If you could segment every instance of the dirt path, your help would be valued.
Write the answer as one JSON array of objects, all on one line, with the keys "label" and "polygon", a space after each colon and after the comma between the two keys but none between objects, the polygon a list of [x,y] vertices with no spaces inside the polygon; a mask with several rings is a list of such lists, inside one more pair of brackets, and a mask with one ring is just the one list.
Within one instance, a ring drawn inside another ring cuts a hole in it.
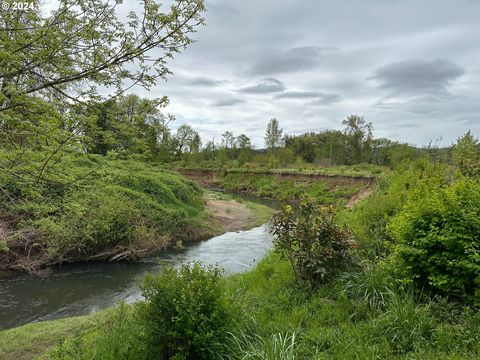
[{"label": "dirt path", "polygon": [[349,199],[346,205],[347,209],[352,209],[356,204],[370,195],[372,191],[372,186],[368,186],[361,189],[355,194],[351,197]]},{"label": "dirt path", "polygon": [[217,221],[218,220],[225,232],[239,230],[249,226],[254,222],[253,214],[249,208],[245,205],[236,201],[232,200],[208,199],[207,202],[207,207]]}]

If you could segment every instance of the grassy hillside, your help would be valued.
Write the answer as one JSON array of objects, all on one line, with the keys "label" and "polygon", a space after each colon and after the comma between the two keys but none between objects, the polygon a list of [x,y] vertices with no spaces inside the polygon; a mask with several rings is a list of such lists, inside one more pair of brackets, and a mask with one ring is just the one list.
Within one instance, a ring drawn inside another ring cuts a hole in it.
[{"label": "grassy hillside", "polygon": [[63,159],[57,170],[70,176],[72,181],[55,182],[53,175],[48,181],[35,183],[27,180],[23,181],[6,173],[0,175],[2,209],[0,215],[0,266],[29,269],[44,265],[81,260],[120,257],[136,257],[151,250],[165,248],[174,238],[184,240],[200,236],[201,228],[206,217],[201,189],[177,174],[142,162],[113,160],[96,157],[73,155]]}]

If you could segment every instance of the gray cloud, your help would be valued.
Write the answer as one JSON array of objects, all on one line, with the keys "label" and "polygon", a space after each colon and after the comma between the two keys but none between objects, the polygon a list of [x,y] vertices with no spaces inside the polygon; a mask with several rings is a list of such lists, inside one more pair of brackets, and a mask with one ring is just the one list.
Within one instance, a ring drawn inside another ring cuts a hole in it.
[{"label": "gray cloud", "polygon": [[239,92],[249,94],[267,94],[271,93],[282,92],[285,88],[284,84],[280,81],[274,78],[264,78],[262,82],[256,85],[245,87],[239,90]]},{"label": "gray cloud", "polygon": [[473,118],[466,118],[460,119],[462,123],[462,124],[467,125],[480,125],[480,115],[479,117]]},{"label": "gray cloud", "polygon": [[220,99],[212,102],[211,105],[215,107],[226,107],[233,106],[238,104],[245,103],[246,101],[242,99],[234,98],[227,98],[223,99]]},{"label": "gray cloud", "polygon": [[391,95],[403,95],[437,93],[446,93],[448,87],[465,73],[464,69],[458,65],[445,59],[426,60],[416,59],[412,59],[393,63],[378,68],[370,79],[378,81],[380,87],[391,91]]},{"label": "gray cloud", "polygon": [[298,99],[304,99],[319,98],[324,96],[324,94],[319,92],[309,91],[286,91],[274,96],[277,98]]},{"label": "gray cloud", "polygon": [[342,97],[338,94],[323,94],[323,96],[309,103],[309,105],[318,106],[325,106],[330,105],[341,102],[342,101]]},{"label": "gray cloud", "polygon": [[265,75],[283,73],[306,71],[317,67],[327,54],[335,50],[335,47],[304,46],[306,47],[301,47],[291,48],[287,50],[274,52],[263,56],[253,64],[249,72],[254,75]]},{"label": "gray cloud", "polygon": [[401,124],[400,124],[395,125],[399,128],[404,128],[406,129],[411,128],[415,128],[420,127],[420,124],[418,123],[403,123]]},{"label": "gray cloud", "polygon": [[[341,120],[351,113],[363,114],[374,126],[374,135],[422,145],[443,135],[444,146],[450,144],[469,129],[480,137],[480,90],[480,65],[478,51],[480,1],[460,0],[415,1],[339,0],[330,2],[306,0],[228,0],[206,0],[206,26],[199,28],[194,36],[197,41],[168,61],[174,76],[147,91],[136,89],[131,91],[147,97],[170,96],[170,103],[165,111],[176,115],[178,120],[172,126],[188,121],[205,138],[219,138],[226,129],[237,134],[246,133],[258,147],[263,147],[265,128],[270,118],[276,117],[287,134],[342,128]],[[323,97],[312,97],[321,90]],[[269,82],[263,78],[276,78]],[[249,102],[242,105],[241,98]],[[325,48],[326,44],[337,48]]]},{"label": "gray cloud", "polygon": [[309,99],[313,99],[313,101],[308,102],[308,105],[315,106],[325,106],[340,102],[342,98],[339,94],[329,93],[325,93],[313,91],[286,91],[275,95],[275,98],[282,99],[293,99],[298,100]]},{"label": "gray cloud", "polygon": [[190,80],[186,81],[186,84],[191,86],[206,87],[213,87],[223,85],[224,81],[212,79],[213,78],[203,77],[195,77]]}]

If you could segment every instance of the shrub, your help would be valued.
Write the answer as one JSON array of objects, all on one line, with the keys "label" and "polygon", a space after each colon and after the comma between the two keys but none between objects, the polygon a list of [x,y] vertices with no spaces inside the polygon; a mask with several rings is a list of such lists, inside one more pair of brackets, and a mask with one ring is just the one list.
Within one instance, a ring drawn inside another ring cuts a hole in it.
[{"label": "shrub", "polygon": [[335,208],[331,206],[323,207],[311,201],[306,201],[294,206],[287,206],[273,218],[272,233],[277,236],[274,242],[274,249],[284,258],[290,260],[297,279],[309,281],[313,283],[326,282],[353,260],[350,251],[352,245],[350,232],[340,227],[335,220]]},{"label": "shrub", "polygon": [[480,303],[480,245],[479,241],[480,227],[480,183],[471,179],[462,179],[451,185],[446,187],[426,185],[420,187],[411,197],[403,209],[391,222],[389,228],[392,235],[398,243],[395,247],[395,256],[399,257],[413,277],[415,283],[442,295],[456,296],[468,300],[474,300]]},{"label": "shrub", "polygon": [[6,239],[8,248],[14,250],[9,256],[20,256],[31,252],[27,246],[32,246],[32,254],[41,251],[46,263],[84,260],[95,254],[121,251],[125,246],[142,247],[167,245],[168,238],[185,236],[201,224],[205,217],[202,189],[177,174],[167,171],[160,167],[130,160],[109,160],[93,156],[88,158],[80,154],[64,156],[58,165],[62,167],[62,174],[67,174],[72,178],[69,184],[53,181],[36,183],[25,181],[16,181],[14,176],[0,172],[0,202],[7,218],[12,219],[13,233]]},{"label": "shrub", "polygon": [[387,230],[387,226],[391,219],[400,211],[407,200],[410,193],[417,187],[419,183],[426,181],[439,184],[443,183],[446,171],[444,166],[421,159],[415,162],[403,164],[393,172],[380,177],[376,185],[372,194],[366,199],[356,205],[351,213],[344,213],[344,217],[343,222],[348,223],[355,236],[363,255],[372,260],[380,256],[385,256],[390,250],[392,241],[391,236]]},{"label": "shrub", "polygon": [[221,272],[219,268],[213,267],[202,267],[197,263],[190,265],[183,265],[177,269],[171,266],[166,266],[156,275],[147,275],[144,281],[142,289],[146,300],[143,311],[143,316],[145,323],[149,349],[151,353],[149,358],[168,359],[211,359],[222,350],[233,313],[220,284]]}]

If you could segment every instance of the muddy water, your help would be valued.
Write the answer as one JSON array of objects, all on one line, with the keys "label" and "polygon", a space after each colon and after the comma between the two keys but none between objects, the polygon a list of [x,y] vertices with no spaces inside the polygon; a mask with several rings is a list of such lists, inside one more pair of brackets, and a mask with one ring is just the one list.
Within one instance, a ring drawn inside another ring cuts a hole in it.
[{"label": "muddy water", "polygon": [[241,272],[249,269],[271,248],[272,238],[268,231],[267,224],[250,230],[227,233],[193,245],[182,251],[171,251],[134,263],[96,263],[74,264],[55,269],[49,276],[39,277],[23,274],[0,278],[0,330],[9,328],[32,322],[71,316],[88,314],[116,304],[121,301],[132,302],[140,299],[139,283],[146,272],[156,272],[164,263],[179,264],[194,260],[207,264],[218,264],[231,273]]}]

